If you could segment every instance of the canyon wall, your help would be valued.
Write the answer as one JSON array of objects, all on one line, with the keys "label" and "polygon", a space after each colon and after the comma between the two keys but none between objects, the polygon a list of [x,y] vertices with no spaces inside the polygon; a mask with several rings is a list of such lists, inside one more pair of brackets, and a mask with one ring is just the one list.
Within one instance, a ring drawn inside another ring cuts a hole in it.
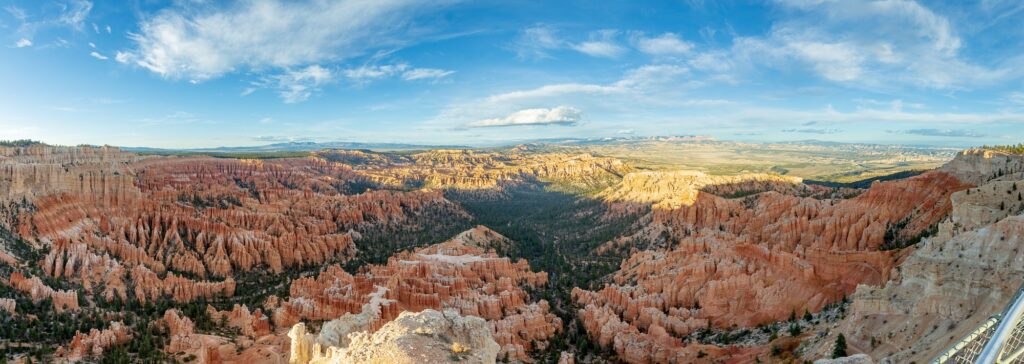
[{"label": "canyon wall", "polygon": [[[829,351],[828,345],[838,333],[843,333],[852,351],[866,353],[877,360],[889,362],[925,362],[932,359],[992,315],[1001,311],[1024,282],[1024,252],[1021,248],[1024,243],[1024,203],[1018,200],[1017,193],[1024,189],[1024,180],[1006,181],[1004,176],[994,176],[987,174],[993,167],[979,167],[976,160],[982,153],[968,153],[960,155],[951,166],[969,166],[969,172],[983,171],[979,174],[966,174],[984,185],[955,193],[951,199],[954,204],[950,218],[942,223],[937,236],[925,240],[903,263],[889,281],[879,286],[861,285],[853,295],[850,314],[831,331],[830,335],[810,344],[807,356],[820,355]],[[997,165],[1002,165],[1002,157],[995,157]]]},{"label": "canyon wall", "polygon": [[[814,312],[853,293],[859,284],[882,284],[908,250],[881,250],[885,245],[911,241],[936,226],[951,211],[950,194],[970,187],[949,173],[936,171],[899,181],[877,183],[852,199],[822,199],[810,197],[814,192],[784,178],[714,181],[732,186],[743,185],[759,193],[745,195],[743,189],[707,187],[702,180],[713,181],[697,173],[675,172],[668,176],[649,175],[627,179],[602,194],[612,204],[644,203],[651,206],[637,234],[608,243],[601,251],[634,251],[603,289],[592,291],[576,288],[571,296],[582,307],[579,313],[589,334],[630,362],[690,362],[700,346],[686,345],[682,339],[701,328],[749,327],[783,320],[795,313]],[[744,195],[727,199],[701,190]],[[653,248],[635,251],[643,246]]]},{"label": "canyon wall", "polygon": [[[284,159],[269,161],[204,158],[141,158],[109,148],[35,146],[8,151],[3,161],[9,173],[0,191],[11,197],[23,197],[32,204],[31,212],[17,217],[16,227],[22,236],[51,248],[40,264],[47,275],[78,281],[89,294],[97,290],[105,299],[126,298],[129,291],[142,302],[168,297],[178,302],[233,295],[235,283],[232,277],[258,268],[280,273],[284,268],[316,265],[347,260],[356,253],[353,230],[383,230],[405,224],[407,217],[427,211],[458,216],[463,213],[437,191],[369,191],[354,195],[346,194],[344,183],[363,181],[349,166],[314,158]],[[107,179],[92,184],[85,176],[80,184],[66,182],[91,173]],[[57,174],[26,177],[25,170],[47,171]]]}]

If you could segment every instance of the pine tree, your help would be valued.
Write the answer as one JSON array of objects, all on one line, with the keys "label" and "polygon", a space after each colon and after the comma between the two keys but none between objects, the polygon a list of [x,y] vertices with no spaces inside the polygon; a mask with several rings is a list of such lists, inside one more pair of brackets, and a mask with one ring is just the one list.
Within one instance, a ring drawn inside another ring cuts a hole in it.
[{"label": "pine tree", "polygon": [[835,342],[834,347],[832,354],[832,358],[838,358],[847,356],[847,350],[846,341],[844,335],[840,333],[837,337]]},{"label": "pine tree", "polygon": [[798,336],[802,333],[802,329],[800,325],[794,322],[790,326],[788,330],[790,335],[794,337]]}]

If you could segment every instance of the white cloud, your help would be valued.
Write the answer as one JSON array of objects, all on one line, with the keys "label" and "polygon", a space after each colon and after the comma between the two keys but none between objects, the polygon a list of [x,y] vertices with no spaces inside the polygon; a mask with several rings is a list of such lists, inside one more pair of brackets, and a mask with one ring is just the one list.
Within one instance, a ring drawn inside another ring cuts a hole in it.
[{"label": "white cloud", "polygon": [[585,54],[596,57],[615,58],[623,53],[623,48],[611,42],[603,41],[587,41],[573,45],[573,49]]},{"label": "white cloud", "polygon": [[307,100],[318,87],[332,80],[333,75],[330,71],[318,65],[312,65],[302,69],[295,71],[290,70],[280,75],[272,77],[277,82],[279,94],[285,103],[295,103]]},{"label": "white cloud", "polygon": [[107,25],[105,28],[105,29],[108,34],[112,34],[112,30],[111,26]]},{"label": "white cloud", "polygon": [[119,51],[115,53],[115,60],[121,63],[127,63],[131,61],[131,55],[127,53]]},{"label": "white cloud", "polygon": [[689,69],[683,66],[668,64],[657,64],[655,65],[647,65],[627,71],[623,78],[614,84],[619,87],[624,87],[644,89],[648,89],[656,86],[668,84],[673,85],[679,85],[677,81],[682,77],[689,73]]},{"label": "white cloud", "polygon": [[729,59],[729,67],[720,67],[717,72],[730,72],[734,78],[740,73],[764,67],[798,71],[808,67],[824,80],[880,91],[906,86],[939,89],[968,89],[996,82],[1007,78],[1024,76],[1020,66],[1024,61],[1019,56],[995,61],[995,66],[982,66],[966,60],[958,55],[963,43],[948,19],[913,1],[840,1],[818,0],[775,0],[790,15],[775,23],[766,35],[734,38],[731,49],[710,51],[694,57],[689,63],[698,69],[709,69],[718,64],[714,60]]},{"label": "white cloud", "polygon": [[434,79],[446,77],[454,73],[456,71],[428,68],[415,68],[403,63],[398,64],[382,65],[364,65],[357,68],[347,69],[343,71],[344,76],[357,82],[368,82],[372,80],[390,78],[395,76],[399,76],[404,80],[408,81],[426,79]]},{"label": "white cloud", "polygon": [[91,52],[90,51],[89,55],[97,59],[102,60],[108,60],[108,57],[105,56],[95,51]]},{"label": "white cloud", "polygon": [[652,55],[659,56],[684,55],[688,53],[693,49],[694,45],[684,40],[674,33],[665,33],[656,37],[639,37],[636,41],[636,46],[639,51]]},{"label": "white cloud", "polygon": [[90,48],[94,48],[95,50],[96,46],[94,43],[90,42],[88,44]]},{"label": "white cloud", "polygon": [[595,84],[567,83],[546,85],[533,89],[514,91],[490,96],[485,100],[490,103],[509,103],[549,99],[569,95],[605,95],[635,93],[645,93],[651,91],[658,86],[662,86],[666,84],[679,85],[679,78],[689,73],[688,69],[682,66],[674,65],[647,65],[627,71],[620,80],[607,85]]},{"label": "white cloud", "polygon": [[534,89],[515,91],[493,95],[485,99],[490,103],[500,103],[545,99],[572,94],[604,95],[609,94],[621,93],[626,90],[616,85],[605,85],[568,83],[566,84],[559,84],[545,85]]},{"label": "white cloud", "polygon": [[407,64],[394,64],[390,65],[365,65],[357,68],[347,69],[343,71],[344,76],[351,79],[362,81],[385,78],[399,74],[410,68]]},{"label": "white cloud", "polygon": [[20,48],[29,47],[33,44],[31,40],[24,38],[22,38],[15,43],[15,47]]},{"label": "white cloud", "polygon": [[594,57],[613,58],[619,57],[626,50],[618,44],[615,39],[618,33],[616,30],[602,30],[600,31],[592,32],[590,36],[590,40],[572,45],[571,48],[577,51]]},{"label": "white cloud", "polygon": [[433,79],[442,78],[451,75],[456,71],[428,68],[417,68],[406,71],[401,77],[405,80]]},{"label": "white cloud", "polygon": [[554,108],[539,108],[519,110],[507,116],[500,118],[485,119],[470,123],[469,126],[474,127],[520,126],[533,125],[574,125],[580,121],[583,113],[578,109],[566,106],[559,106]]},{"label": "white cloud", "polygon": [[406,44],[410,41],[406,33],[413,15],[426,9],[434,9],[445,1],[382,0],[376,1],[295,1],[269,0],[265,1],[245,1],[222,7],[202,6],[167,9],[139,23],[140,33],[130,35],[135,44],[135,49],[125,51],[125,59],[168,78],[178,79],[183,78],[201,81],[235,71],[254,69],[301,67],[326,61],[338,61],[361,55],[371,49]]}]

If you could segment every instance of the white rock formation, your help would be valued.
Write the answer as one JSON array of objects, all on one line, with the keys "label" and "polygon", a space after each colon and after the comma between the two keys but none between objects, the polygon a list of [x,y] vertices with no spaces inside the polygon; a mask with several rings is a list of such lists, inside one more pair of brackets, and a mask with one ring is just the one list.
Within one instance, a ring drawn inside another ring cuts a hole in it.
[{"label": "white rock formation", "polygon": [[485,320],[477,317],[464,317],[450,311],[444,313],[433,310],[425,310],[418,313],[404,312],[396,319],[386,324],[374,333],[367,331],[367,322],[365,315],[346,315],[341,318],[325,323],[319,335],[307,334],[305,325],[301,323],[294,325],[288,335],[292,339],[290,364],[344,364],[463,363],[495,363],[500,348],[493,338]]}]

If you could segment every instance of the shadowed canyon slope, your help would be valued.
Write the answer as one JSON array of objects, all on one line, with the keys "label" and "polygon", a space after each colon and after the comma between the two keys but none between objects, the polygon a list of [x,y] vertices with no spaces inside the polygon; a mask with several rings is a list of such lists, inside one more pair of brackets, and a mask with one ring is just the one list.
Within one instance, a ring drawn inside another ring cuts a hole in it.
[{"label": "shadowed canyon slope", "polygon": [[787,175],[750,173],[719,175],[683,170],[645,170],[613,157],[549,152],[522,147],[499,151],[440,150],[412,153],[329,150],[291,158],[241,159],[194,156],[141,156],[106,147],[59,147],[38,144],[0,149],[0,238],[0,314],[15,328],[28,328],[28,340],[4,338],[11,343],[53,348],[41,356],[61,362],[104,357],[162,361],[302,363],[409,361],[427,357],[454,362],[598,362],[665,363],[811,360],[829,356],[836,333],[844,333],[851,352],[898,361],[925,361],[1004,304],[1020,283],[1016,257],[1022,231],[1023,156],[995,150],[966,150],[940,168],[906,178],[861,185],[825,186]]}]

